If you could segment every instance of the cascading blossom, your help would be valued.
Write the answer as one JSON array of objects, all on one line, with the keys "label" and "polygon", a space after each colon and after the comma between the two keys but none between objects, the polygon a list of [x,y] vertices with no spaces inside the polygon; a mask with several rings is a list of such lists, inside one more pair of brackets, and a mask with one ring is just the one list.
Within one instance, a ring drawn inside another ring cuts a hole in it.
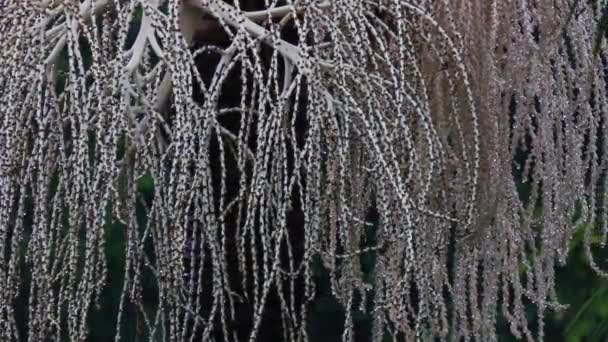
[{"label": "cascading blossom", "polygon": [[[284,341],[307,341],[308,309],[317,294],[312,265],[319,261],[328,273],[333,294],[346,311],[342,340],[355,341],[354,311],[367,309],[373,317],[373,341],[395,340],[412,341],[428,336],[451,341],[496,341],[497,312],[505,317],[514,336],[531,340],[543,340],[543,318],[548,310],[561,309],[555,293],[555,268],[567,258],[569,241],[578,227],[585,226],[585,248],[593,269],[606,275],[594,261],[590,246],[594,233],[606,241],[608,146],[607,58],[603,45],[594,56],[595,26],[601,10],[600,1],[482,0],[80,0],[2,0],[0,10],[0,341],[87,341],[89,321],[109,280],[106,254],[107,224],[119,221],[126,237],[123,287],[118,307],[116,341],[120,341],[127,307],[142,318],[145,335],[160,341],[260,341],[270,301],[278,308]],[[152,281],[159,306],[152,311],[143,307],[145,281]],[[361,257],[376,255],[373,278],[363,276]],[[538,307],[538,319],[533,330],[523,307],[528,300]],[[21,292],[27,293],[26,321],[14,311]],[[137,183],[145,178],[153,181],[153,196],[143,197]],[[231,327],[247,311],[246,336]]]}]

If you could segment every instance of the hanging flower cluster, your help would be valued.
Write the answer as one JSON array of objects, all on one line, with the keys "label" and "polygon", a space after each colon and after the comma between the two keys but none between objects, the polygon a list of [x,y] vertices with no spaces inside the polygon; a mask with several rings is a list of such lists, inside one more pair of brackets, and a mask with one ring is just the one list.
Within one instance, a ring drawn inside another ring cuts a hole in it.
[{"label": "hanging flower cluster", "polygon": [[[126,307],[141,316],[147,336],[163,341],[258,340],[270,301],[277,304],[285,341],[306,341],[309,304],[317,295],[312,266],[318,261],[328,273],[333,294],[346,310],[342,340],[355,341],[353,311],[368,310],[373,317],[373,342],[392,335],[395,340],[414,341],[428,335],[443,340],[496,341],[497,312],[505,317],[514,336],[531,340],[543,340],[543,318],[548,310],[561,309],[555,294],[555,268],[566,260],[570,238],[581,224],[585,224],[585,246],[592,268],[606,275],[594,262],[590,247],[593,236],[607,237],[608,106],[607,63],[603,45],[594,56],[595,24],[602,11],[599,1],[485,0],[271,0],[240,1],[208,0],[3,0],[0,9],[0,341],[85,341],[91,328],[88,322],[108,281],[107,224],[119,221],[126,237],[123,287],[117,313],[116,341],[120,341]],[[153,281],[159,306],[153,311],[143,307],[144,282]],[[248,306],[247,336],[241,336],[232,327],[242,305]],[[24,290],[27,294],[27,321],[19,321],[14,303]],[[374,277],[364,277],[360,259],[367,254],[375,254]],[[538,307],[537,325],[533,330],[523,307],[529,301]],[[145,198],[138,189],[138,180],[152,179],[153,195]]]}]

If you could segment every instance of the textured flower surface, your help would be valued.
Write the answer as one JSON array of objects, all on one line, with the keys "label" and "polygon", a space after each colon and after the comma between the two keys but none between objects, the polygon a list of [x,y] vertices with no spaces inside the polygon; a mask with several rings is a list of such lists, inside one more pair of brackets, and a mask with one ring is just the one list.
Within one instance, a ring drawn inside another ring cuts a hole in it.
[{"label": "textured flower surface", "polygon": [[[175,0],[2,0],[0,14],[0,341],[87,341],[91,318],[109,281],[107,259],[108,224],[119,221],[126,237],[122,290],[117,308],[115,341],[122,340],[124,315],[139,315],[142,335],[156,341],[261,341],[266,319],[276,313],[284,341],[306,341],[310,304],[317,292],[312,266],[319,264],[328,272],[333,295],[345,309],[343,341],[355,341],[354,311],[367,310],[373,316],[372,340],[496,340],[497,312],[506,319],[513,336],[542,341],[544,315],[561,307],[555,295],[555,269],[566,260],[570,239],[582,222],[588,263],[601,275],[606,275],[593,261],[590,245],[596,235],[606,242],[608,143],[607,57],[603,43],[595,47],[595,27],[601,12],[599,1],[477,0]],[[364,276],[361,259],[372,252],[375,256],[374,277]],[[144,287],[152,288],[158,305],[151,309],[143,306]],[[537,322],[532,328],[523,306],[530,301],[537,306]],[[27,297],[26,315],[16,314],[17,298]],[[145,197],[138,187],[144,180],[153,191]]]}]

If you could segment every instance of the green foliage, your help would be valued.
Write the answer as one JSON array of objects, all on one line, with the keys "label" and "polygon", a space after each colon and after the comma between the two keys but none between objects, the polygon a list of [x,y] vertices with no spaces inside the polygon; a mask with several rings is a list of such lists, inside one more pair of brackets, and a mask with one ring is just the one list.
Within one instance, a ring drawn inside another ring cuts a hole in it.
[{"label": "green foliage", "polygon": [[[566,310],[550,312],[545,323],[545,341],[585,342],[598,342],[608,340],[608,280],[597,275],[588,265],[584,250],[584,232],[587,226],[581,226],[570,242],[570,254],[565,266],[557,270],[557,295],[561,304],[567,305]],[[601,245],[601,237],[599,233],[594,233],[591,238],[595,261],[605,269],[608,262],[608,255]],[[518,341],[508,333],[508,326],[499,326],[500,342]],[[527,310],[530,317],[533,321],[536,314],[534,305],[528,305]]]},{"label": "green foliage", "polygon": [[599,52],[600,46],[604,38],[608,32],[608,4],[605,4],[602,10],[602,14],[600,18],[598,23],[598,27],[595,39],[594,50],[594,54],[597,56]]},{"label": "green foliage", "polygon": [[[563,334],[564,340],[569,342],[596,341],[605,341],[608,337],[608,279],[601,278],[589,268],[584,251],[583,244],[584,226],[582,226],[572,240],[570,258],[568,264],[558,273],[558,295],[562,301],[570,306],[562,315],[556,315],[555,322],[563,327]],[[592,239],[592,249],[599,265],[605,265],[608,261],[605,249],[601,249],[601,234],[593,234]]]}]

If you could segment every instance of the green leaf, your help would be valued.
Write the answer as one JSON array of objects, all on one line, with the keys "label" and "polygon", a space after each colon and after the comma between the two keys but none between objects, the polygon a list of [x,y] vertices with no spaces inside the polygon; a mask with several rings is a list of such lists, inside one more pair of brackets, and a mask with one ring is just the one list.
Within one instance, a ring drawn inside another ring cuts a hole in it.
[{"label": "green leaf", "polygon": [[593,313],[593,310],[592,310],[594,302],[598,300],[602,301],[604,294],[608,294],[608,288],[603,288],[595,289],[593,295],[583,304],[570,323],[566,326],[565,332],[567,336],[576,335],[577,337],[581,333],[589,330],[591,323],[591,317],[587,316]]}]

